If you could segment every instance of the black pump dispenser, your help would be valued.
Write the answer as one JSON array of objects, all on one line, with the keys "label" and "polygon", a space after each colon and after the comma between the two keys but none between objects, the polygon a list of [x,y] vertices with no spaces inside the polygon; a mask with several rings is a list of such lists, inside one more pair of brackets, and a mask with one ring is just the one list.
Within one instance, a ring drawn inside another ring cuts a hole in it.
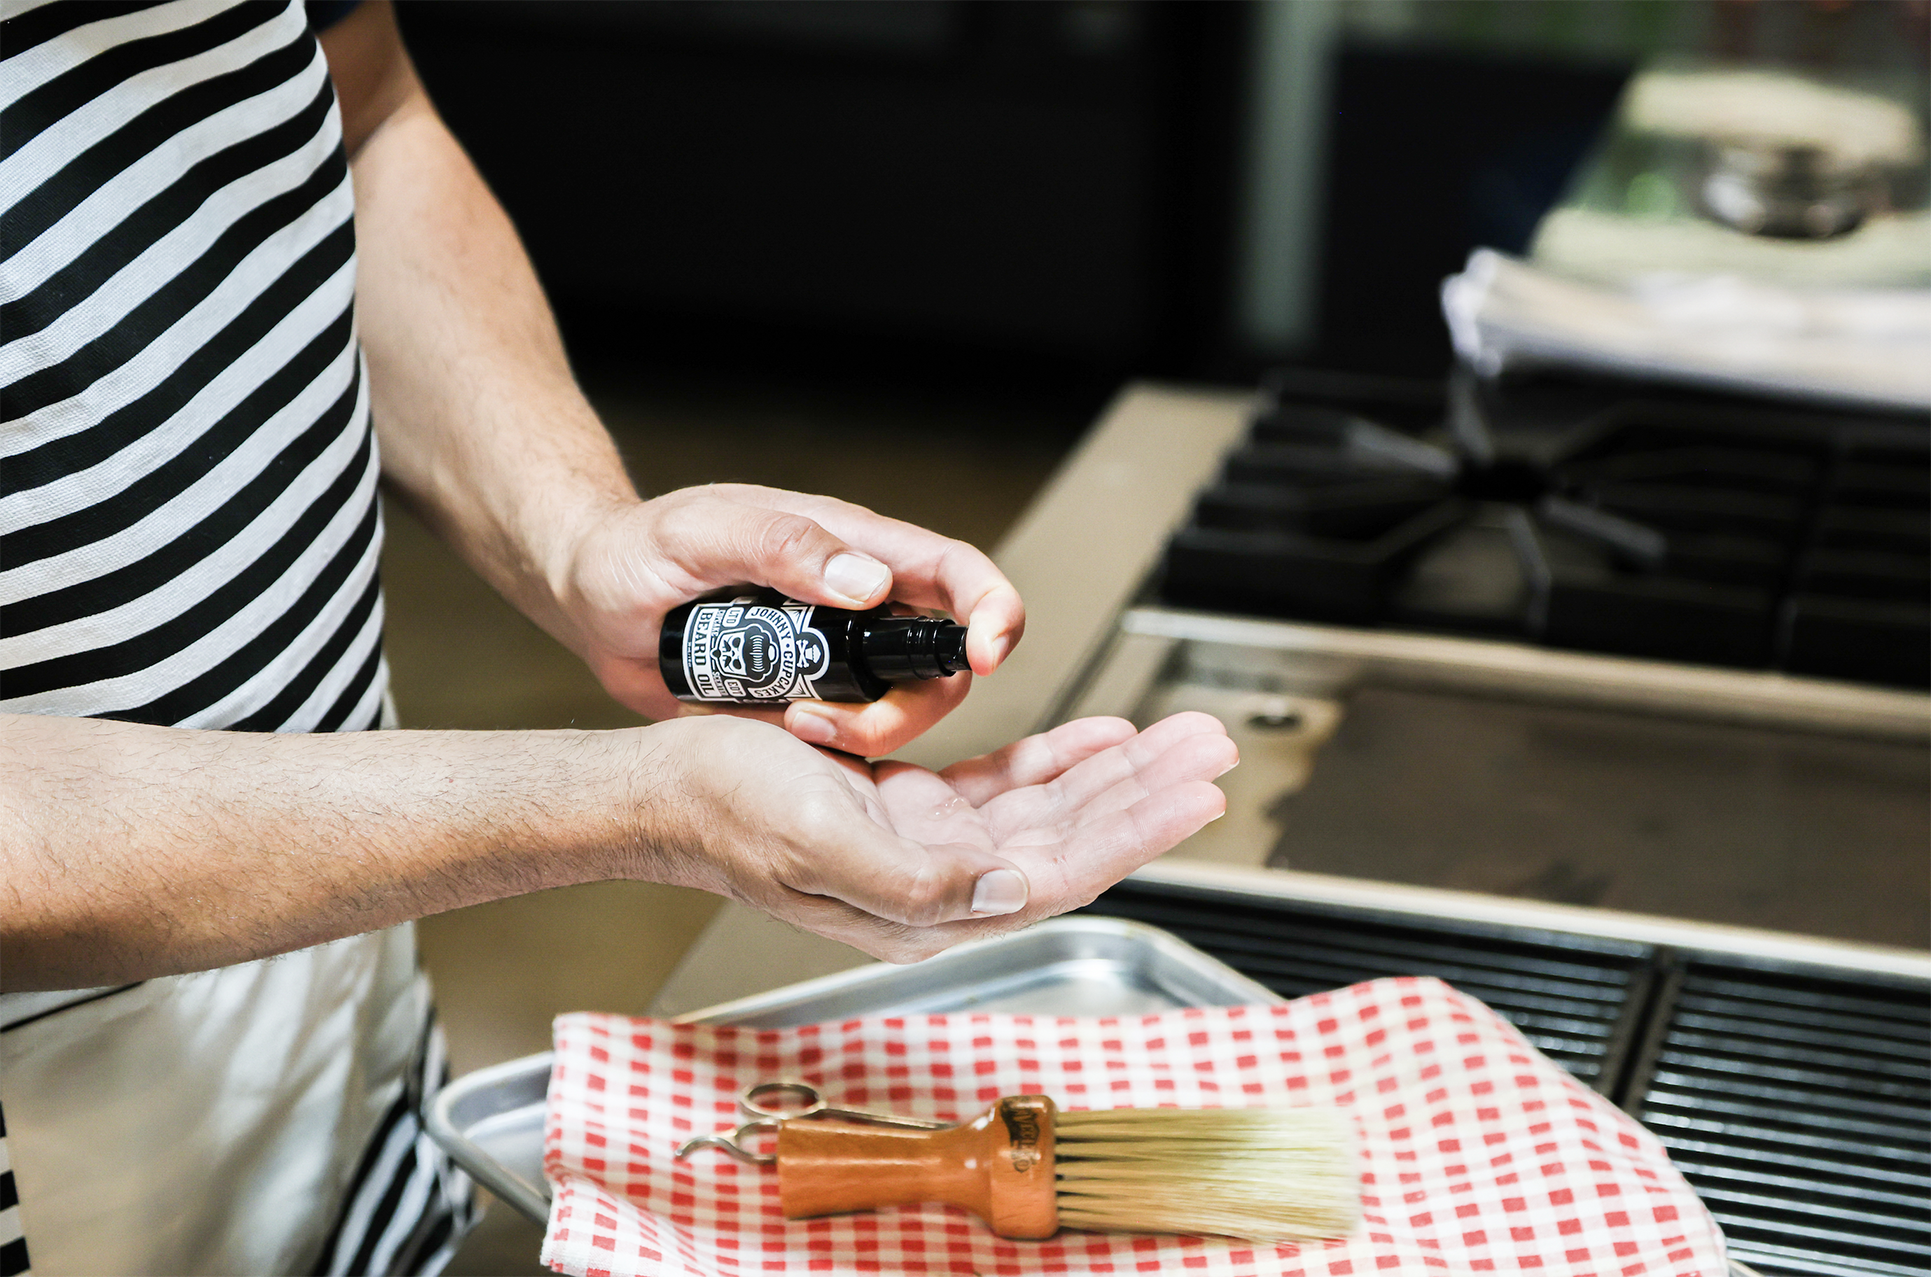
[{"label": "black pump dispenser", "polygon": [[949,676],[968,667],[965,655],[966,628],[951,622],[932,618],[883,616],[865,613],[855,614],[860,633],[858,652],[868,670],[888,683]]},{"label": "black pump dispenser", "polygon": [[891,616],[883,609],[850,611],[804,604],[770,590],[741,590],[728,599],[698,600],[667,613],[660,638],[659,666],[668,689],[681,701],[775,707],[800,699],[859,702],[879,700],[892,684],[949,676],[968,667],[965,653],[966,627],[939,618]]}]

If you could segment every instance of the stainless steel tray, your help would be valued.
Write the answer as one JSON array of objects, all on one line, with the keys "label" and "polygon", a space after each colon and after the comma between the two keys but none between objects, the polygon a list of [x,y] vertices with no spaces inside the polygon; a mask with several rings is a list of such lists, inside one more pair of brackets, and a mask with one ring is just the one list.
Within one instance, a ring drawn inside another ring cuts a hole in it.
[{"label": "stainless steel tray", "polygon": [[[681,1015],[676,1022],[777,1027],[866,1015],[934,1013],[973,1010],[1025,1014],[1136,1015],[1188,1006],[1233,1005],[1281,1001],[1270,990],[1157,928],[1118,919],[1077,917],[1052,920],[1011,936],[964,945],[914,966],[871,965]],[[542,1140],[551,1053],[542,1053],[472,1072],[442,1088],[427,1108],[426,1130],[475,1180],[534,1221],[546,1221],[550,1199],[542,1171]]]}]

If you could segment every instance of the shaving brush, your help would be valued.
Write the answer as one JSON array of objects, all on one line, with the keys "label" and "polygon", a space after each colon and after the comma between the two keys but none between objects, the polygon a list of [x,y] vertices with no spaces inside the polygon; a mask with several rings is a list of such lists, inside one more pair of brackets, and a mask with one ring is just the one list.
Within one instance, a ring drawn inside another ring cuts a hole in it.
[{"label": "shaving brush", "polygon": [[1048,1096],[1002,1098],[980,1117],[958,1126],[921,1130],[839,1122],[787,1121],[778,1127],[776,1155],[782,1213],[791,1219],[926,1202],[955,1204],[979,1216],[1002,1238],[1050,1238],[1061,1226],[1087,1230],[1224,1235],[1263,1243],[1343,1237],[1353,1230],[1359,1213],[1357,1158],[1352,1124],[1335,1108],[1153,1109],[1060,1112]]}]

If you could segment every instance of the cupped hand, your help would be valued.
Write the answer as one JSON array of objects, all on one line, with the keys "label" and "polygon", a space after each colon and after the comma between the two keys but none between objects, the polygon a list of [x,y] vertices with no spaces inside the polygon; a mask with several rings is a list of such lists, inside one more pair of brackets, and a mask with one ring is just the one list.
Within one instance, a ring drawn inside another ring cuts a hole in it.
[{"label": "cupped hand", "polygon": [[1081,719],[937,773],[900,762],[875,763],[811,748],[766,724],[725,718],[686,719],[653,727],[652,795],[642,805],[644,855],[660,860],[634,872],[715,891],[891,962],[915,961],[964,940],[996,934],[1087,904],[1109,886],[1196,831],[1224,811],[1224,797],[1211,781],[1237,763],[1237,751],[1216,718],[1183,712],[1138,732],[1124,719]]},{"label": "cupped hand", "polygon": [[[856,610],[892,600],[920,610],[941,610],[968,626],[967,654],[973,673],[991,674],[1023,632],[1024,614],[1018,593],[985,555],[969,545],[842,501],[748,485],[722,484],[681,490],[647,501],[611,506],[576,533],[554,589],[564,621],[562,634],[618,702],[658,720],[693,711],[672,698],[658,673],[657,644],[663,617],[670,609],[720,587],[746,583],[769,586],[804,602]],[[800,702],[785,710],[724,710],[729,713],[781,721],[798,739],[867,757],[890,753],[939,720],[964,697],[972,675],[962,674],[896,687],[870,705]]]}]

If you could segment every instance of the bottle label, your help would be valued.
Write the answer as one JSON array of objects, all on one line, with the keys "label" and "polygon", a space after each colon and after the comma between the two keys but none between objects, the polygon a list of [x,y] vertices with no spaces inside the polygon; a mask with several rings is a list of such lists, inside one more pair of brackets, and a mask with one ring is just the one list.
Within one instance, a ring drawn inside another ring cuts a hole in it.
[{"label": "bottle label", "polygon": [[727,601],[695,605],[686,623],[683,644],[684,671],[693,694],[702,701],[772,703],[818,698],[814,682],[825,674],[829,661],[829,646],[823,633],[811,625],[813,606],[794,602],[779,606],[759,603],[754,595]]}]

